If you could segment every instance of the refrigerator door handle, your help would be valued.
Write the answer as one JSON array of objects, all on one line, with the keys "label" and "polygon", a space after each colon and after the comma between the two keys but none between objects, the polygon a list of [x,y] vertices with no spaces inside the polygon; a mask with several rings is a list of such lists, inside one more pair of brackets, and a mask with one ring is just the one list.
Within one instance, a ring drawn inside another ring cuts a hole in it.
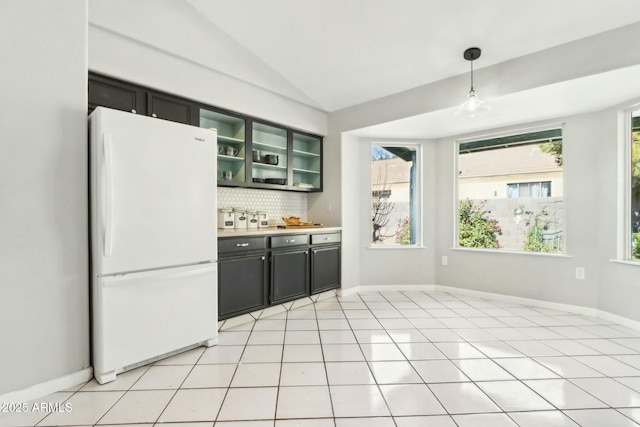
[{"label": "refrigerator door handle", "polygon": [[104,216],[104,256],[108,257],[112,255],[113,211],[113,193],[112,170],[111,134],[106,132],[103,135],[103,144],[105,168],[104,170],[105,180],[105,193]]},{"label": "refrigerator door handle", "polygon": [[109,277],[108,280],[103,281],[103,288],[109,288],[117,287],[123,285],[128,286],[132,284],[131,282],[137,280],[164,279],[176,279],[206,273],[217,269],[217,263],[206,263],[206,264],[184,267],[173,269],[167,269],[153,270],[140,272],[121,274]]}]

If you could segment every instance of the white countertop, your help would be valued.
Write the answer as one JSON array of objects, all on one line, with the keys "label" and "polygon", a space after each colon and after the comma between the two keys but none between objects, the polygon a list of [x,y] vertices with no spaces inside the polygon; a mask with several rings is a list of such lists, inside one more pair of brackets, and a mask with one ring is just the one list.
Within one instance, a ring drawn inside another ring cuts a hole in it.
[{"label": "white countertop", "polygon": [[300,234],[305,233],[309,234],[314,233],[321,233],[341,231],[341,227],[316,227],[288,229],[273,227],[267,227],[269,228],[251,229],[234,229],[232,230],[218,229],[218,238],[248,236],[256,236],[278,234]]}]

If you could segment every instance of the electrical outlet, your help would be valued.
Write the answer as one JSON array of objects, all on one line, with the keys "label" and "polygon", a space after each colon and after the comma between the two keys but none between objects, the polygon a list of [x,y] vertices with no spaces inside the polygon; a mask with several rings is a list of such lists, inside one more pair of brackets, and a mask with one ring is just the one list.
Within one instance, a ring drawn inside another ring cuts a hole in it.
[{"label": "electrical outlet", "polygon": [[585,268],[583,267],[576,267],[576,279],[580,280],[584,280],[585,278]]},{"label": "electrical outlet", "polygon": [[441,262],[443,266],[447,266],[448,262],[448,257],[446,256],[442,256],[441,261]]}]

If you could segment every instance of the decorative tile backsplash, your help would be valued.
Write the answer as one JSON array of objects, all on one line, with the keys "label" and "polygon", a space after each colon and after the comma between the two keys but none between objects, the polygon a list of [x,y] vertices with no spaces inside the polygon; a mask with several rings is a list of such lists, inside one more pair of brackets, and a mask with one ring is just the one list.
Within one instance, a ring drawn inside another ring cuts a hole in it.
[{"label": "decorative tile backsplash", "polygon": [[236,207],[245,208],[248,210],[258,210],[267,212],[269,218],[270,226],[283,225],[282,217],[295,216],[300,217],[306,220],[307,210],[307,194],[303,193],[280,191],[237,188],[218,187],[218,208],[232,208]]}]

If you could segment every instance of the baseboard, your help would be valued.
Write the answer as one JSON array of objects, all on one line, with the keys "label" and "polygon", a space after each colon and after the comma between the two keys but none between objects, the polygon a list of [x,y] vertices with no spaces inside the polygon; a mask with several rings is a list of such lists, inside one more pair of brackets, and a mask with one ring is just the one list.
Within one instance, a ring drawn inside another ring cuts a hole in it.
[{"label": "baseboard", "polygon": [[611,322],[619,324],[632,329],[640,331],[640,322],[621,316],[611,313],[604,311],[599,311],[598,317]]},{"label": "baseboard", "polygon": [[93,376],[93,369],[90,367],[83,370],[34,385],[28,387],[24,389],[0,395],[0,402],[10,403],[21,402],[27,402],[53,393],[67,389],[90,380]]}]

